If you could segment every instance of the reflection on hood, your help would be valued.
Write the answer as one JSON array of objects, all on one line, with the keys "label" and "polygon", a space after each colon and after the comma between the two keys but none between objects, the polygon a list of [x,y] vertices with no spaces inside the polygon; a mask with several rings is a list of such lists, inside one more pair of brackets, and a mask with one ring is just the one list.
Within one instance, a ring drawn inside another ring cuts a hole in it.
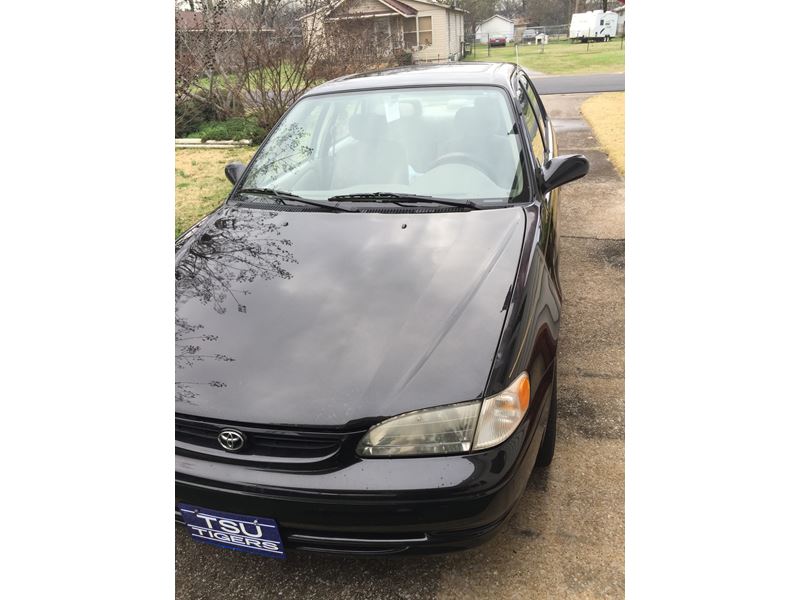
[{"label": "reflection on hood", "polygon": [[179,315],[179,304],[188,302],[194,299],[211,308],[218,314],[224,314],[230,306],[235,306],[238,312],[247,313],[246,297],[251,293],[246,287],[257,279],[267,281],[276,277],[287,279],[293,275],[283,266],[296,262],[290,250],[292,242],[281,235],[281,230],[287,224],[278,222],[279,213],[274,211],[240,212],[232,210],[230,215],[216,219],[211,226],[200,232],[195,233],[196,239],[181,239],[176,260],[176,311],[175,326],[176,348],[176,400],[191,404],[197,393],[194,388],[198,386],[227,387],[224,382],[216,380],[201,382],[180,381],[179,372],[207,360],[233,362],[236,358],[212,351],[213,344],[219,340],[218,335],[207,333],[203,324],[191,322]]},{"label": "reflection on hood", "polygon": [[408,213],[281,211],[234,206],[221,209],[182,242],[176,256],[176,411],[205,418],[257,424],[339,426],[416,409],[477,398],[483,395],[505,316],[507,298],[516,273],[526,216],[520,207],[462,212]]}]

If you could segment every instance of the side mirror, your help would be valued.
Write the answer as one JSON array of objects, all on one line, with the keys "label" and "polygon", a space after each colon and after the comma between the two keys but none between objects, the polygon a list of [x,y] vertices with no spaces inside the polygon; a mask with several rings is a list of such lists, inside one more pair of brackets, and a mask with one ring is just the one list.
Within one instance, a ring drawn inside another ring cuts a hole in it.
[{"label": "side mirror", "polygon": [[246,167],[243,163],[236,161],[238,162],[233,162],[226,165],[224,170],[227,178],[234,186],[241,177],[244,172]]},{"label": "side mirror", "polygon": [[570,155],[558,156],[546,162],[543,166],[543,186],[542,193],[547,193],[552,190],[565,184],[583,177],[589,172],[589,163],[585,156],[576,154]]}]

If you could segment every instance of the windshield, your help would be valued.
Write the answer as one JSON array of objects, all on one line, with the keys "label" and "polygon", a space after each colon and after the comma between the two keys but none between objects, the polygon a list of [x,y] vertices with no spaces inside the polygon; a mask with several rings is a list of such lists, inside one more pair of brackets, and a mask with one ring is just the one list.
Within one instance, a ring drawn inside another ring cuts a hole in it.
[{"label": "windshield", "polygon": [[458,200],[479,200],[485,203],[502,204],[520,195],[525,188],[525,173],[521,163],[521,147],[506,97],[500,89],[487,87],[438,87],[396,89],[332,94],[305,98],[292,108],[257,155],[242,188],[279,190],[310,199],[324,200],[338,195],[382,192],[428,196]]}]

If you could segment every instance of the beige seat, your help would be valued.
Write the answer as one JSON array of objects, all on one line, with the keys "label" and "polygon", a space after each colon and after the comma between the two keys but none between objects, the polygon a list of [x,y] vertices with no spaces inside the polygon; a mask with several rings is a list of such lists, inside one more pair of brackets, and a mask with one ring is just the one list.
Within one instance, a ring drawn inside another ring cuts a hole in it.
[{"label": "beige seat", "polygon": [[500,185],[510,184],[519,159],[516,155],[515,142],[504,122],[495,103],[485,98],[477,98],[474,107],[462,107],[455,113],[451,138],[443,141],[439,146],[439,156],[455,153],[464,153],[472,157],[486,167],[493,180]]},{"label": "beige seat", "polygon": [[408,184],[408,161],[406,151],[402,144],[387,139],[387,123],[384,115],[366,114],[356,114],[349,119],[349,130],[354,142],[338,150],[334,156],[331,177],[331,188],[338,189],[367,184]]}]

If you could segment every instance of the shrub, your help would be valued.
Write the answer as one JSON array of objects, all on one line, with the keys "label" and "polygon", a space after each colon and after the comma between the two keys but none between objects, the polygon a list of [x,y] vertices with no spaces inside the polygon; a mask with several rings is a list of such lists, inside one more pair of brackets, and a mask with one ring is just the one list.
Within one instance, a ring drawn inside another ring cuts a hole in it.
[{"label": "shrub", "polygon": [[394,52],[394,58],[397,65],[400,66],[413,65],[413,56],[411,52],[407,50],[403,49],[396,49]]},{"label": "shrub", "polygon": [[213,119],[214,115],[213,109],[206,103],[190,98],[185,98],[180,100],[176,100],[175,107],[175,137],[180,138],[187,137],[191,132],[195,131],[205,123]]},{"label": "shrub", "polygon": [[220,121],[209,121],[204,123],[186,137],[200,138],[204,141],[209,140],[235,140],[250,139],[254,143],[260,143],[266,135],[266,131],[261,127],[251,118],[238,117]]}]

